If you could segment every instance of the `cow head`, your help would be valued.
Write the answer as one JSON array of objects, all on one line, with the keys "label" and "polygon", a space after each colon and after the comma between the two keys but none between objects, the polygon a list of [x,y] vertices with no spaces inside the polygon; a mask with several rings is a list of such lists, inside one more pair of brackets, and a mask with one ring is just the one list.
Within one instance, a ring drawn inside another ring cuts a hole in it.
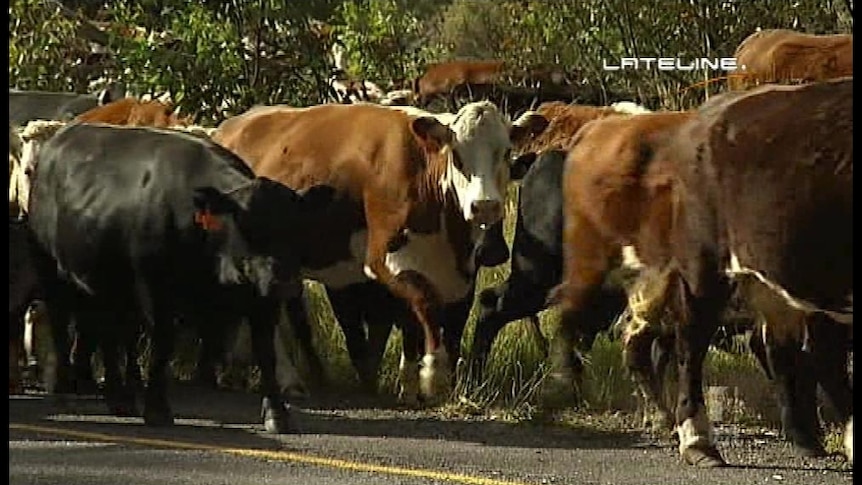
[{"label": "cow head", "polygon": [[[14,135],[10,128],[10,145],[14,138],[18,138],[19,154],[18,165],[14,180],[16,185],[16,195],[21,211],[27,212],[29,203],[29,195],[32,175],[35,169],[42,146],[62,128],[66,126],[66,122],[49,120],[36,120],[28,123],[20,133]],[[12,159],[13,153],[10,152],[10,172],[12,168]]]},{"label": "cow head", "polygon": [[[307,226],[320,218],[334,200],[335,190],[331,187],[323,185],[314,186],[300,193],[265,177],[258,177],[246,186],[230,191],[223,191],[210,187],[196,188],[194,195],[194,223],[219,241],[220,250],[231,260],[242,261],[241,268],[234,271],[240,274],[233,276],[221,274],[223,280],[248,281],[258,286],[264,295],[274,281],[289,282],[296,278],[304,249],[307,245],[303,239]],[[222,262],[222,270],[224,274],[226,264]]]},{"label": "cow head", "polygon": [[547,126],[547,119],[535,112],[524,116],[514,123],[510,123],[503,113],[490,101],[468,103],[455,114],[436,115],[445,122],[456,136],[451,146],[451,155],[446,180],[454,189],[461,206],[465,220],[484,228],[491,226],[502,219],[506,192],[511,176],[511,151],[514,143],[518,143],[524,138],[540,132]]}]

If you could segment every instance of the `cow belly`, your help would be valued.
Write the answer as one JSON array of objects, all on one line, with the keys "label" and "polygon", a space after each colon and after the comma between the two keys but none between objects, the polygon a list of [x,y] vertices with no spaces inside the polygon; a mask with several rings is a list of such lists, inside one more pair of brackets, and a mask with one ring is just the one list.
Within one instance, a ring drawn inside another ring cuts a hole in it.
[{"label": "cow belly", "polygon": [[360,231],[352,235],[350,241],[350,253],[352,257],[348,260],[340,261],[324,268],[316,269],[303,268],[302,273],[302,278],[313,280],[333,289],[341,289],[353,284],[360,283],[367,281],[368,279],[363,270],[367,244],[367,231]]},{"label": "cow belly", "polygon": [[426,235],[411,233],[407,244],[397,252],[387,254],[386,265],[393,274],[397,275],[403,271],[412,270],[424,275],[438,292],[444,303],[451,303],[462,299],[467,296],[472,287],[470,280],[464,278],[458,270],[456,256],[449,243],[445,233]]},{"label": "cow belly", "polygon": [[[450,303],[463,299],[472,288],[471,281],[463,277],[457,269],[455,254],[448,242],[445,234],[426,235],[411,233],[407,244],[396,252],[387,254],[386,264],[390,271],[396,276],[404,270],[413,270],[425,276],[438,292],[445,303]],[[313,280],[333,289],[341,289],[353,284],[365,282],[369,280],[364,270],[364,261],[367,245],[367,231],[361,231],[352,235],[350,243],[350,252],[353,257],[319,269],[303,268],[302,273],[303,278]]]}]

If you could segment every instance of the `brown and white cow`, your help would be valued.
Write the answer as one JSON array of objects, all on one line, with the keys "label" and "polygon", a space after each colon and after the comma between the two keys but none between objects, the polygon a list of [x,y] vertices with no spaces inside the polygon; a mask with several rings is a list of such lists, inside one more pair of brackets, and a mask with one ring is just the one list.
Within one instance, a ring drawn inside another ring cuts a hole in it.
[{"label": "brown and white cow", "polygon": [[411,400],[421,386],[422,394],[432,398],[450,383],[448,355],[442,340],[437,314],[442,304],[462,299],[472,287],[472,275],[475,270],[472,248],[479,229],[502,220],[512,143],[545,126],[542,116],[532,115],[511,124],[491,102],[477,102],[464,106],[459,112],[434,115],[415,108],[378,106],[373,104],[327,105],[299,108],[280,106],[259,107],[223,122],[212,139],[237,153],[260,175],[265,175],[297,190],[321,182],[336,187],[342,195],[355,201],[350,211],[333,215],[325,233],[320,235],[315,259],[304,262],[304,276],[338,289],[373,278],[407,302],[425,335],[425,354],[420,375],[416,376],[416,362],[401,362],[402,397]]},{"label": "brown and white cow", "polygon": [[853,34],[835,34],[823,35],[811,34],[784,29],[766,29],[754,33],[745,38],[737,48],[734,55],[738,66],[744,66],[740,72],[729,77],[729,88],[734,89],[743,89],[760,83],[784,83],[792,81],[813,82],[853,75]]},{"label": "brown and white cow", "polygon": [[[798,350],[801,337],[809,334],[807,322],[821,315],[838,322],[852,322],[852,263],[852,79],[803,86],[768,86],[713,98],[696,113],[644,115],[630,118],[608,118],[591,122],[577,134],[568,157],[564,186],[565,214],[565,283],[557,291],[563,306],[562,340],[551,349],[555,381],[567,381],[571,367],[565,342],[577,333],[581,320],[590,318],[590,303],[612,256],[623,245],[631,245],[647,273],[658,274],[665,287],[650,290],[668,304],[677,317],[675,343],[680,375],[676,419],[682,457],[691,465],[723,466],[706,413],[702,384],[703,359],[731,292],[730,277],[740,282],[747,301],[765,316],[773,373],[785,374],[797,371],[793,364],[781,361],[782,345]],[[827,393],[846,402],[846,389],[835,389],[821,380]],[[852,461],[852,441],[846,452]],[[852,433],[852,416],[847,427]]]}]

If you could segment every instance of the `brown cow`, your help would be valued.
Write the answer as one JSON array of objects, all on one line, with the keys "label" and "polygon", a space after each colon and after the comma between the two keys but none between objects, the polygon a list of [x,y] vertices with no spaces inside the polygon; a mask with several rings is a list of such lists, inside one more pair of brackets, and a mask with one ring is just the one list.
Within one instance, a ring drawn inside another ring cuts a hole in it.
[{"label": "brown cow", "polygon": [[664,135],[694,117],[690,112],[663,112],[628,116],[612,116],[590,121],[580,129],[572,141],[563,176],[563,282],[550,300],[561,302],[562,322],[552,342],[549,355],[552,373],[544,392],[547,397],[572,394],[578,362],[571,349],[580,338],[580,327],[589,328],[587,323],[602,316],[593,314],[602,306],[594,303],[604,297],[600,287],[617,262],[621,261],[628,267],[640,267],[636,258],[624,257],[623,247],[635,245],[640,241],[664,241],[668,230],[670,207],[670,178],[665,160],[655,160],[652,155],[664,141]]},{"label": "brown cow", "polygon": [[779,83],[791,81],[813,82],[853,75],[853,34],[816,35],[783,29],[768,29],[751,34],[740,43],[734,54],[738,66],[744,66],[743,70],[729,78],[729,88],[734,89],[743,89],[760,83]]},{"label": "brown cow", "polygon": [[512,125],[491,102],[479,102],[466,105],[456,114],[447,113],[434,115],[415,108],[393,108],[370,104],[339,105],[330,104],[298,109],[282,106],[259,107],[223,122],[212,139],[237,153],[257,172],[297,189],[325,182],[356,202],[349,213],[332,215],[328,234],[320,235],[315,260],[305,262],[305,276],[337,289],[363,281],[368,277],[375,279],[409,304],[412,314],[425,333],[425,355],[420,376],[416,376],[417,362],[402,355],[401,381],[403,399],[414,400],[418,384],[425,396],[433,397],[448,384],[449,363],[436,315],[441,305],[462,299],[472,287],[474,227],[500,222],[509,174],[509,153],[513,142],[544,126],[544,118],[533,114]]},{"label": "brown cow", "polygon": [[426,106],[434,96],[449,94],[456,88],[468,85],[484,85],[493,84],[499,80],[505,69],[505,62],[497,60],[481,61],[456,60],[431,64],[426,67],[424,74],[414,80],[412,88],[417,105],[421,107]]},{"label": "brown cow", "polygon": [[116,125],[141,126],[164,128],[175,126],[184,126],[191,123],[190,119],[180,117],[174,112],[172,106],[156,100],[144,101],[134,98],[124,98],[119,100],[94,108],[76,117],[75,121],[90,123],[104,123]]},{"label": "brown cow", "polygon": [[548,150],[567,150],[569,144],[574,136],[581,127],[590,121],[612,115],[629,114],[643,114],[650,110],[630,102],[620,102],[607,106],[578,105],[555,101],[541,104],[536,111],[550,121],[548,127],[536,136],[515,147],[516,154],[539,153]]},{"label": "brown cow", "polygon": [[[578,329],[581,320],[589,317],[590,303],[611,256],[624,244],[632,245],[639,260],[667,286],[656,292],[676,315],[676,351],[680,375],[676,416],[681,455],[690,465],[723,466],[706,413],[702,385],[702,363],[730,293],[729,276],[738,280],[748,302],[766,317],[771,369],[785,389],[793,384],[792,373],[798,368],[787,358],[798,352],[800,338],[807,334],[815,347],[827,340],[810,334],[803,322],[826,316],[836,322],[852,322],[852,311],[846,307],[852,296],[852,79],[801,86],[771,86],[714,97],[695,114],[647,115],[630,118],[608,118],[591,122],[577,134],[569,155],[564,186],[566,228],[564,284],[558,290],[564,308],[560,344],[551,349],[556,380],[567,376],[570,367],[565,344]],[[848,437],[852,432],[852,403],[846,384],[826,376],[820,381],[828,395],[848,414]],[[852,439],[845,443],[852,462]]]}]

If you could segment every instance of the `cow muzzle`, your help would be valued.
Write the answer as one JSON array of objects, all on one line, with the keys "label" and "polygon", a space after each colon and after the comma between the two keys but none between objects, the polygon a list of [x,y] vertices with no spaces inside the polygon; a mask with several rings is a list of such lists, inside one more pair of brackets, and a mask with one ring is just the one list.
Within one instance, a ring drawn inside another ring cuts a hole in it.
[{"label": "cow muzzle", "polygon": [[496,200],[485,199],[472,202],[470,207],[471,213],[471,220],[482,229],[486,229],[502,219],[503,215],[503,206],[501,202]]}]

